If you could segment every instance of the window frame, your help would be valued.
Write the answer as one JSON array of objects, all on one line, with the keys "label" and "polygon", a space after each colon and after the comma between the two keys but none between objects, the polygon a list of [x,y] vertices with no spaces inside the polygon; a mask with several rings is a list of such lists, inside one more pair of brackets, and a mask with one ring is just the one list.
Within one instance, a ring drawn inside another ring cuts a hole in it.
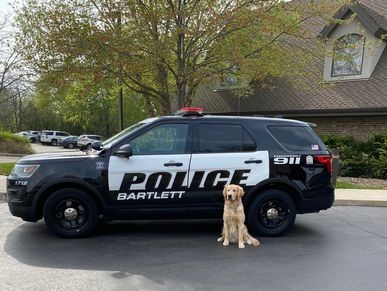
[{"label": "window frame", "polygon": [[[359,76],[363,74],[364,56],[365,52],[365,48],[366,36],[359,33],[349,33],[341,36],[333,42],[332,47],[332,53],[331,70],[330,77],[333,78],[347,77],[354,76]],[[341,75],[334,74],[334,66],[335,62],[336,44],[338,42],[342,39],[351,35],[356,35],[361,37],[362,43],[362,51],[361,58],[360,71],[359,73],[339,74]]]},{"label": "window frame", "polygon": [[[319,141],[318,135],[317,137],[313,134],[310,131],[307,126],[297,125],[298,126],[290,125],[268,125],[267,127],[267,131],[274,140],[284,149],[289,152],[314,152],[312,153],[320,152],[326,150],[323,145],[323,144],[320,139]],[[284,127],[299,128],[303,128],[308,136],[315,142],[314,144],[318,145],[318,149],[317,150],[313,150],[311,146],[313,145],[311,144],[310,143],[310,148],[302,149],[292,149],[287,146],[277,138],[274,133],[269,129],[274,128],[286,128]]]},{"label": "window frame", "polygon": [[169,155],[178,155],[191,154],[192,150],[192,141],[193,131],[192,124],[189,123],[191,122],[179,121],[175,121],[177,120],[173,121],[160,122],[152,124],[143,128],[139,131],[132,135],[124,139],[120,142],[114,148],[116,149],[126,144],[131,144],[132,141],[137,138],[151,130],[152,130],[157,127],[170,124],[183,124],[187,125],[187,138],[185,148],[183,153],[167,153],[149,154],[137,155],[133,154],[133,156],[143,156],[158,155],[162,156]]},{"label": "window frame", "polygon": [[[243,124],[239,123],[229,122],[229,123],[224,121],[220,122],[208,122],[205,121],[197,123],[197,124],[195,128],[195,140],[194,149],[193,153],[198,154],[224,154],[249,153],[259,151],[259,147],[253,136],[246,128]],[[242,150],[240,151],[226,151],[218,152],[220,151],[214,152],[201,152],[200,149],[200,126],[202,125],[209,125],[216,126],[220,125],[229,126],[240,126],[242,130]],[[253,150],[244,150],[244,135],[245,133],[249,136],[254,143],[255,145],[255,149]]]}]

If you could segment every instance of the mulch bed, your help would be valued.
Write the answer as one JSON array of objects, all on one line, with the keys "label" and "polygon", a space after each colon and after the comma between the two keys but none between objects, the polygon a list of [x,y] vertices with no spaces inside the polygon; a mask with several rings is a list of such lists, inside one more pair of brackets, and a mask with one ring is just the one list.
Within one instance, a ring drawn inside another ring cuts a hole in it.
[{"label": "mulch bed", "polygon": [[381,179],[363,178],[344,177],[338,177],[338,181],[349,182],[354,184],[358,184],[364,186],[371,186],[382,187],[385,189],[387,189],[387,179]]}]

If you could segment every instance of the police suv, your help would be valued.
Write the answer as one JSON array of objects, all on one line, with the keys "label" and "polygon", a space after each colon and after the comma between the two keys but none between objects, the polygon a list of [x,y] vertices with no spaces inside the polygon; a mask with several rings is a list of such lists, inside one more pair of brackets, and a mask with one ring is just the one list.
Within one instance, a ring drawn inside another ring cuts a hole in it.
[{"label": "police suv", "polygon": [[222,218],[224,200],[222,194],[223,187],[228,184],[239,184],[246,190],[243,200],[249,230],[259,235],[276,236],[283,234],[294,224],[296,214],[316,212],[330,208],[334,200],[334,190],[331,180],[332,167],[330,153],[308,123],[292,120],[256,117],[216,116],[203,115],[195,110],[188,108],[178,115],[147,119],[128,128],[102,143],[96,141],[91,152],[28,155],[19,160],[8,178],[7,187],[8,203],[11,213],[27,221],[34,222],[42,218],[53,232],[62,237],[79,237],[88,235],[94,230],[100,218],[107,220],[128,219],[217,218]]}]

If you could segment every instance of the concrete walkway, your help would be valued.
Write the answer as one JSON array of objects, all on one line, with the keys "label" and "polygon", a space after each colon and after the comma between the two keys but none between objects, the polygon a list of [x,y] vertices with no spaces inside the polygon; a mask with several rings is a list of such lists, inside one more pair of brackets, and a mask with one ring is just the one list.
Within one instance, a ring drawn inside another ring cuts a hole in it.
[{"label": "concrete walkway", "polygon": [[[387,207],[387,190],[374,190],[352,189],[336,189],[335,194],[336,197],[334,205],[339,206],[382,206]],[[6,188],[6,176],[0,175],[0,203],[4,202],[5,198]]]}]

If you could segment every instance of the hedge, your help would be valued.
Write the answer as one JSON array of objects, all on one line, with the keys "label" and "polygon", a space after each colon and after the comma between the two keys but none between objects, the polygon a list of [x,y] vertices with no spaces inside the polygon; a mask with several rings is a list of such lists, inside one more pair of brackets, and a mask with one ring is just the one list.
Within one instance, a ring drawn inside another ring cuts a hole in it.
[{"label": "hedge", "polygon": [[6,131],[0,131],[0,153],[24,154],[29,154],[33,153],[30,143],[28,139],[24,137],[18,136]]},{"label": "hedge", "polygon": [[372,178],[387,179],[387,132],[385,133],[379,133],[372,136],[372,138],[365,142],[357,140],[349,136],[342,137],[338,136],[326,135],[320,136],[329,149],[338,148],[340,152],[339,176]]}]

